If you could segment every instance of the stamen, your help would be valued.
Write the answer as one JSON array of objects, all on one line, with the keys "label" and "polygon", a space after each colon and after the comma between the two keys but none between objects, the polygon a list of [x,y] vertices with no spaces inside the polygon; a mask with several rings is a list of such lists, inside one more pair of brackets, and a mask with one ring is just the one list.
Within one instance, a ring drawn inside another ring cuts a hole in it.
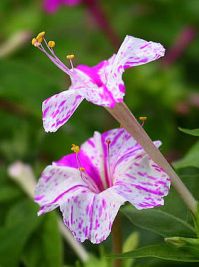
[{"label": "stamen", "polygon": [[79,150],[80,152],[80,147],[78,145],[72,144],[71,150],[76,154],[76,158],[77,164],[78,170],[79,168],[81,178],[84,179],[82,171],[83,173],[85,170],[85,168],[83,167],[81,167],[80,161],[78,156]]},{"label": "stamen", "polygon": [[141,117],[143,116],[139,117],[139,119],[142,123],[141,122],[141,126],[144,126],[144,124],[147,119],[147,117]]},{"label": "stamen", "polygon": [[37,47],[41,44],[36,40],[38,39],[34,38],[32,40],[32,45],[36,47]]},{"label": "stamen", "polygon": [[76,153],[78,153],[80,150],[79,146],[74,144],[72,144],[71,150]]},{"label": "stamen", "polygon": [[[56,42],[52,41],[47,42],[44,37],[45,37],[45,32],[41,32],[36,36],[37,37],[32,39],[32,45],[34,45],[36,47],[48,57],[56,66],[67,74],[71,77],[73,77],[76,75],[75,72],[71,71],[73,70],[73,65],[72,60],[74,57],[74,55],[69,55],[69,59],[72,67],[72,69],[69,69],[56,55],[53,48],[55,47],[55,43]],[[43,40],[44,42],[42,46],[42,44]]]},{"label": "stamen", "polygon": [[48,45],[50,48],[54,48],[55,46],[55,42],[54,41],[50,41],[49,40]]},{"label": "stamen", "polygon": [[66,57],[70,62],[72,70],[74,68],[73,64],[72,59],[74,59],[75,56],[72,54],[68,55]]},{"label": "stamen", "polygon": [[41,32],[37,35],[36,39],[38,38],[42,38],[40,37],[44,38],[45,34],[44,30],[43,32]]},{"label": "stamen", "polygon": [[46,32],[41,32],[37,35],[36,39],[38,43],[42,43],[44,39],[45,33]]},{"label": "stamen", "polygon": [[[107,163],[108,167],[107,165],[108,175],[107,173],[109,182],[110,184],[110,179],[111,181],[110,176],[111,175],[110,168],[110,163],[109,158],[110,148],[111,140],[110,139],[106,139],[106,141],[105,141],[107,145]],[[108,185],[110,186],[113,184]]]}]

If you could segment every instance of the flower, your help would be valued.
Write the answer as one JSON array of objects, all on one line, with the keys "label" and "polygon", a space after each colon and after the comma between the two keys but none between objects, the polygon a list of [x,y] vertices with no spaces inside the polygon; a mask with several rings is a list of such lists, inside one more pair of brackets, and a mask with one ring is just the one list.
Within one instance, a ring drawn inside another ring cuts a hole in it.
[{"label": "flower", "polygon": [[[69,228],[72,233],[77,240],[82,242],[87,239],[94,243],[99,243],[106,239],[110,233],[113,221],[121,205],[128,201],[138,209],[145,209],[163,205],[164,203],[163,197],[167,195],[170,187],[170,180],[166,173],[157,164],[152,161],[142,148],[131,136],[126,130],[120,128],[107,131],[102,134],[97,132],[80,147],[73,145],[73,151],[78,151],[65,156],[45,168],[40,178],[35,190],[35,200],[40,206],[39,215],[46,213],[60,207],[65,225]],[[158,147],[161,143],[157,141],[153,143]]]},{"label": "flower", "polygon": [[73,6],[78,4],[82,1],[80,0],[44,0],[44,3],[43,3],[45,11],[49,12],[47,13],[52,13],[56,12],[58,8],[62,5]]},{"label": "flower", "polygon": [[[125,69],[139,65],[145,64],[151,61],[155,60],[164,55],[165,50],[161,44],[147,41],[130,36],[126,36],[117,54],[115,54],[110,58],[99,63],[98,65],[91,67],[84,65],[80,65],[75,68],[73,68],[72,60],[70,60],[72,68],[70,69],[63,64],[55,54],[53,48],[49,47],[43,35],[44,31],[37,36],[38,37],[32,40],[33,45],[39,48],[44,53],[45,53],[54,64],[71,77],[71,85],[69,89],[53,96],[44,101],[42,106],[43,114],[43,124],[46,132],[54,132],[65,123],[67,122],[82,101],[85,99],[95,104],[111,108],[114,108],[115,104],[123,101],[123,98],[125,94],[125,87],[122,79],[122,75]],[[42,44],[43,39],[50,53],[48,53]]]}]

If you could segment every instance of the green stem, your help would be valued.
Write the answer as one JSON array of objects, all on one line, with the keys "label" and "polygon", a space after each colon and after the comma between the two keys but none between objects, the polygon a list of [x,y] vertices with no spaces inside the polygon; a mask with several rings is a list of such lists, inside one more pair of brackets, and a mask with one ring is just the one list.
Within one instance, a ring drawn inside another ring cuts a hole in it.
[{"label": "green stem", "polygon": [[[113,224],[111,234],[112,232],[112,251],[114,255],[117,254],[121,254],[122,252],[122,238],[121,223],[121,219],[119,213],[118,213]],[[114,259],[112,265],[114,267],[122,267],[122,260],[120,259]]]},{"label": "green stem", "polygon": [[197,209],[197,203],[191,193],[178,176],[164,157],[159,150],[154,144],[143,128],[138,122],[134,116],[125,104],[126,103],[118,103],[113,109],[107,108],[108,111],[134,138],[144,149],[151,158],[155,162],[161,167],[163,168],[170,178],[173,186],[178,193],[181,197],[184,202],[193,214],[196,215]]}]

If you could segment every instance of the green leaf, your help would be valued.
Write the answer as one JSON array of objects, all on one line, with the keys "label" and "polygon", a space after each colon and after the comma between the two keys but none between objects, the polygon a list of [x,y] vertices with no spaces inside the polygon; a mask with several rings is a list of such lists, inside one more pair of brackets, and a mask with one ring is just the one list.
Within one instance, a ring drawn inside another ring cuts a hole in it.
[{"label": "green leaf", "polygon": [[191,148],[188,152],[183,159],[180,160],[175,162],[173,165],[176,169],[184,168],[189,167],[194,167],[199,168],[199,142],[196,142]]},{"label": "green leaf", "polygon": [[199,252],[199,239],[197,238],[192,238],[176,237],[167,237],[169,238],[165,238],[165,242],[169,243],[179,248],[181,247],[185,247],[194,248]]},{"label": "green leaf", "polygon": [[198,136],[199,138],[199,129],[187,129],[179,127],[178,129],[183,132],[190,135],[194,136]]},{"label": "green leaf", "polygon": [[195,236],[195,231],[193,227],[189,224],[181,219],[174,216],[170,214],[157,209],[143,210],[137,210],[132,207],[127,207],[122,210],[122,211],[128,218],[132,223],[138,227],[148,230],[165,237],[172,236],[181,236],[179,235],[190,237]]},{"label": "green leaf", "polygon": [[23,259],[24,262],[27,267],[38,267],[36,266],[44,267],[48,266],[49,267],[59,267],[63,266],[63,249],[61,236],[58,228],[57,217],[55,213],[50,213],[45,215],[43,223],[37,233],[32,237],[31,241],[26,248],[24,252]]},{"label": "green leaf", "polygon": [[41,221],[37,219],[36,212],[37,206],[31,201],[22,201],[24,202],[17,203],[9,212],[7,217],[5,226],[0,228],[0,240],[3,240],[0,243],[0,266],[7,267],[13,267],[18,266],[22,251],[28,239],[33,232]]},{"label": "green leaf", "polygon": [[130,252],[124,253],[123,254],[114,256],[114,258],[128,259],[131,258],[143,258],[150,257],[167,260],[173,261],[186,262],[199,262],[199,257],[196,257],[189,252],[183,249],[178,249],[172,246],[171,246],[164,244],[157,244],[159,245],[154,245],[142,247]]}]

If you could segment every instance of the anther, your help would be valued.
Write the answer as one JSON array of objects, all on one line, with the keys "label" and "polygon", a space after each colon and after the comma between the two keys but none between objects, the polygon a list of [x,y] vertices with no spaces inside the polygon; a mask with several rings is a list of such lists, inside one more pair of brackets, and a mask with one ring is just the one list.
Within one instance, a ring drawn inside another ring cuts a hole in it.
[{"label": "anther", "polygon": [[32,41],[32,45],[36,46],[37,41],[36,38],[33,38]]},{"label": "anther", "polygon": [[71,55],[67,55],[66,58],[69,60],[75,59],[73,58],[75,57],[72,53]]},{"label": "anther", "polygon": [[74,144],[72,144],[71,150],[76,153],[78,153],[80,150],[79,146],[78,146]]},{"label": "anther", "polygon": [[44,38],[45,34],[44,30],[43,32],[41,32],[37,35],[36,39],[43,38]]},{"label": "anther", "polygon": [[85,171],[85,168],[83,167],[79,167],[79,170],[83,172]]},{"label": "anther", "polygon": [[72,58],[73,60],[75,56],[72,54],[68,55],[66,57],[70,62],[72,70],[74,66],[73,65]]},{"label": "anther", "polygon": [[37,42],[41,44],[43,42],[45,34],[45,32],[40,32],[37,36],[36,38]]},{"label": "anther", "polygon": [[55,46],[55,42],[54,41],[50,41],[49,40],[48,45],[50,48],[54,48]]},{"label": "anther", "polygon": [[139,116],[139,120],[143,123],[142,124],[141,123],[142,127],[147,119],[147,117],[141,116],[140,118]]}]

